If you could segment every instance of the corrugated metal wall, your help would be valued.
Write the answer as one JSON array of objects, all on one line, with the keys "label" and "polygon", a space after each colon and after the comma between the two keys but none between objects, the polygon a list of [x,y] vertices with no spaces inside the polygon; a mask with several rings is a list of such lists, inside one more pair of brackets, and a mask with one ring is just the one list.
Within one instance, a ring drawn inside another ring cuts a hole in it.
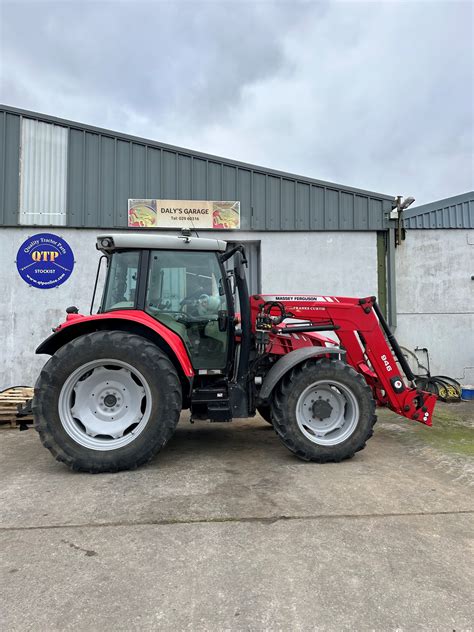
[{"label": "corrugated metal wall", "polygon": [[0,140],[5,160],[0,166],[1,177],[9,178],[16,172],[2,198],[0,218],[4,225],[18,224],[18,197],[13,194],[18,185],[18,148],[20,137],[20,117],[31,118],[68,127],[67,204],[67,226],[79,227],[122,228],[127,226],[127,199],[134,198],[241,200],[241,229],[246,230],[275,230],[279,231],[308,230],[382,230],[388,227],[387,215],[391,208],[392,197],[292,175],[186,150],[75,123],[7,107],[1,114]]},{"label": "corrugated metal wall", "polygon": [[474,229],[474,190],[467,193],[410,209],[404,214],[405,228],[412,229],[467,228]]},{"label": "corrugated metal wall", "polygon": [[21,128],[20,169],[20,208],[19,223],[26,225],[66,225],[66,197],[68,128],[36,121],[23,117]]}]

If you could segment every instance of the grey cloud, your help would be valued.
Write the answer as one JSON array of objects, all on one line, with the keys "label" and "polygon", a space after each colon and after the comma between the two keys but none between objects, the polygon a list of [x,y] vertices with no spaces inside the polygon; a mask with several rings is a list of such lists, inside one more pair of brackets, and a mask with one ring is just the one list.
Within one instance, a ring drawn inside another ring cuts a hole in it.
[{"label": "grey cloud", "polygon": [[44,101],[44,97],[55,95],[59,101],[66,98],[87,102],[86,111],[90,106],[90,100],[97,100],[97,107],[106,102],[109,110],[133,109],[151,120],[166,117],[170,111],[179,113],[183,123],[203,125],[225,115],[227,107],[238,102],[245,85],[276,73],[283,63],[279,36],[281,27],[290,28],[296,19],[289,7],[283,5],[275,7],[270,21],[261,7],[243,3],[110,3],[7,3],[4,7],[5,17],[2,37],[4,52],[7,61],[5,73],[8,91],[14,93],[15,85],[22,98],[28,91],[24,84],[30,79],[30,100]]},{"label": "grey cloud", "polygon": [[412,193],[420,203],[469,190],[473,185],[473,8],[471,2],[380,2],[376,3],[256,2],[67,2],[55,3],[3,2],[2,11],[3,102],[221,155],[315,177],[389,193]]}]

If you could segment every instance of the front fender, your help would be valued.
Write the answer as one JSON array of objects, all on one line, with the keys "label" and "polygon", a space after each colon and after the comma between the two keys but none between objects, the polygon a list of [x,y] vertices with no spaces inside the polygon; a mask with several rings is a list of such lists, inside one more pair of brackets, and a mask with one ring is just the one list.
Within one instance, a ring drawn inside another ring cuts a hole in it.
[{"label": "front fender", "polygon": [[147,314],[138,310],[117,310],[117,311],[89,316],[74,315],[59,326],[54,333],[41,343],[36,350],[36,354],[45,354],[52,355],[60,348],[72,340],[82,335],[100,330],[118,330],[143,336],[156,344],[166,352],[172,361],[188,379],[194,377],[194,371],[187,351],[183,341],[177,334]]},{"label": "front fender", "polygon": [[282,356],[272,367],[264,379],[263,383],[258,396],[262,400],[267,400],[270,396],[272,391],[275,386],[286,373],[295,366],[308,359],[329,354],[343,355],[346,351],[338,347],[304,347],[290,352]]}]

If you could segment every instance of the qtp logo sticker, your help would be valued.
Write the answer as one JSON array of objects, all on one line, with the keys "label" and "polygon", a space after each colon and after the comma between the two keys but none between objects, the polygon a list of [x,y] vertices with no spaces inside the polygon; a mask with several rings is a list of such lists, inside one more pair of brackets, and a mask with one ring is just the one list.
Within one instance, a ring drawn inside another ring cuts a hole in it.
[{"label": "qtp logo sticker", "polygon": [[29,285],[41,289],[48,289],[57,287],[65,282],[70,276],[74,267],[74,256],[71,248],[65,240],[56,235],[47,233],[41,233],[29,237],[18,249],[16,260],[17,269],[22,279]]}]

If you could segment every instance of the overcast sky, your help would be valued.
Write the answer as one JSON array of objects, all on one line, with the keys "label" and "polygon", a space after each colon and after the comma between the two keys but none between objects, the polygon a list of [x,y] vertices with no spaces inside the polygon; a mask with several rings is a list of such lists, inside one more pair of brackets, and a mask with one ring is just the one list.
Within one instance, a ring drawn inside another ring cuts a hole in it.
[{"label": "overcast sky", "polygon": [[68,0],[54,2],[1,1],[1,102],[12,105],[260,165],[384,193],[414,195],[419,204],[474,189],[474,60],[473,3],[452,1],[332,2],[215,1],[135,2]]}]

